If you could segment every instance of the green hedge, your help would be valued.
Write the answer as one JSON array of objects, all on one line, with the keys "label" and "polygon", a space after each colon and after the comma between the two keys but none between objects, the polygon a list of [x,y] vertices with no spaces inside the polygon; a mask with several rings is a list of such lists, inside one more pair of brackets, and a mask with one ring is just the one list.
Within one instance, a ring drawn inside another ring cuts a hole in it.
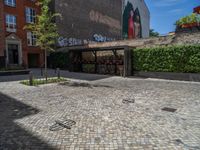
[{"label": "green hedge", "polygon": [[142,48],[144,49],[138,48],[133,50],[133,66],[134,70],[138,71],[142,71],[163,72],[182,72],[187,73],[185,72],[195,73],[199,73],[200,71],[200,45],[192,45],[188,46],[168,46],[164,47],[146,48]]},{"label": "green hedge", "polygon": [[69,61],[69,53],[67,52],[54,52],[52,53],[51,53],[48,59],[49,67],[54,68],[68,69]]}]

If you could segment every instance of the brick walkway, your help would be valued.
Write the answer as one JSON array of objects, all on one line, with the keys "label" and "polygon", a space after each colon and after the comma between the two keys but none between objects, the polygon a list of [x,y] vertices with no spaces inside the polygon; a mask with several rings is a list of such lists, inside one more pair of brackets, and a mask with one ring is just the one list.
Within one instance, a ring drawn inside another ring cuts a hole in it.
[{"label": "brick walkway", "polygon": [[[128,149],[132,150],[145,149],[145,150],[158,149],[196,150],[200,149],[200,83],[170,81],[147,79],[134,79],[116,77],[112,77],[94,81],[88,81],[88,84],[75,84],[71,81],[67,84],[52,84],[36,87],[30,87],[22,85],[17,82],[0,82],[0,149],[37,149],[60,149],[85,150],[106,149],[119,150]],[[65,129],[57,131],[50,131],[49,127],[54,124],[56,119],[71,119],[77,123],[70,129]],[[174,113],[160,110],[165,107],[178,109]],[[123,103],[123,100],[128,100],[135,99],[135,103]]]}]

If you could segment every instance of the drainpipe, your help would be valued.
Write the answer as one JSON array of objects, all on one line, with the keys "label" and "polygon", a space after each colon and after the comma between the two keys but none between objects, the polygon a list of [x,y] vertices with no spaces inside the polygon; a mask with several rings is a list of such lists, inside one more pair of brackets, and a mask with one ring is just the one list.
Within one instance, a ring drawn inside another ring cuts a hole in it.
[{"label": "drainpipe", "polygon": [[4,48],[4,56],[5,66],[6,70],[8,66],[7,55],[6,50]]}]

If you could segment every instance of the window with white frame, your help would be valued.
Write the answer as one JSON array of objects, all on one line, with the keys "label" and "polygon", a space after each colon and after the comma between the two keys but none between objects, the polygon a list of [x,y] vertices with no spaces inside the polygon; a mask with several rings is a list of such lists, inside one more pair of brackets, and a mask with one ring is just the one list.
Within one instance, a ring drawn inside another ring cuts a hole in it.
[{"label": "window with white frame", "polygon": [[16,0],[4,0],[5,5],[12,6],[10,7],[15,7],[16,5]]},{"label": "window with white frame", "polygon": [[28,46],[36,46],[36,39],[37,39],[35,34],[32,32],[27,32],[27,42]]},{"label": "window with white frame", "polygon": [[26,15],[26,22],[29,23],[35,23],[36,19],[36,13],[35,9],[27,7],[25,11]]},{"label": "window with white frame", "polygon": [[9,32],[16,32],[16,16],[8,14],[6,16],[6,31]]}]

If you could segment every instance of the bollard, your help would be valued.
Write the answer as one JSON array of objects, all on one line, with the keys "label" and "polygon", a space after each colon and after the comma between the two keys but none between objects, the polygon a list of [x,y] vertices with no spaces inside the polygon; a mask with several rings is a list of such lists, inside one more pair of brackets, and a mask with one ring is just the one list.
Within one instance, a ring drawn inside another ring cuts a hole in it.
[{"label": "bollard", "polygon": [[124,72],[122,71],[124,71],[122,66],[121,68],[120,66],[119,70],[121,78],[122,77],[124,77]]},{"label": "bollard", "polygon": [[41,66],[41,76],[44,76],[43,72],[43,68]]},{"label": "bollard", "polygon": [[57,70],[57,76],[59,80],[60,78],[60,68],[55,69]]},{"label": "bollard", "polygon": [[33,75],[32,71],[30,71],[29,76],[29,82],[30,86],[33,86]]}]

